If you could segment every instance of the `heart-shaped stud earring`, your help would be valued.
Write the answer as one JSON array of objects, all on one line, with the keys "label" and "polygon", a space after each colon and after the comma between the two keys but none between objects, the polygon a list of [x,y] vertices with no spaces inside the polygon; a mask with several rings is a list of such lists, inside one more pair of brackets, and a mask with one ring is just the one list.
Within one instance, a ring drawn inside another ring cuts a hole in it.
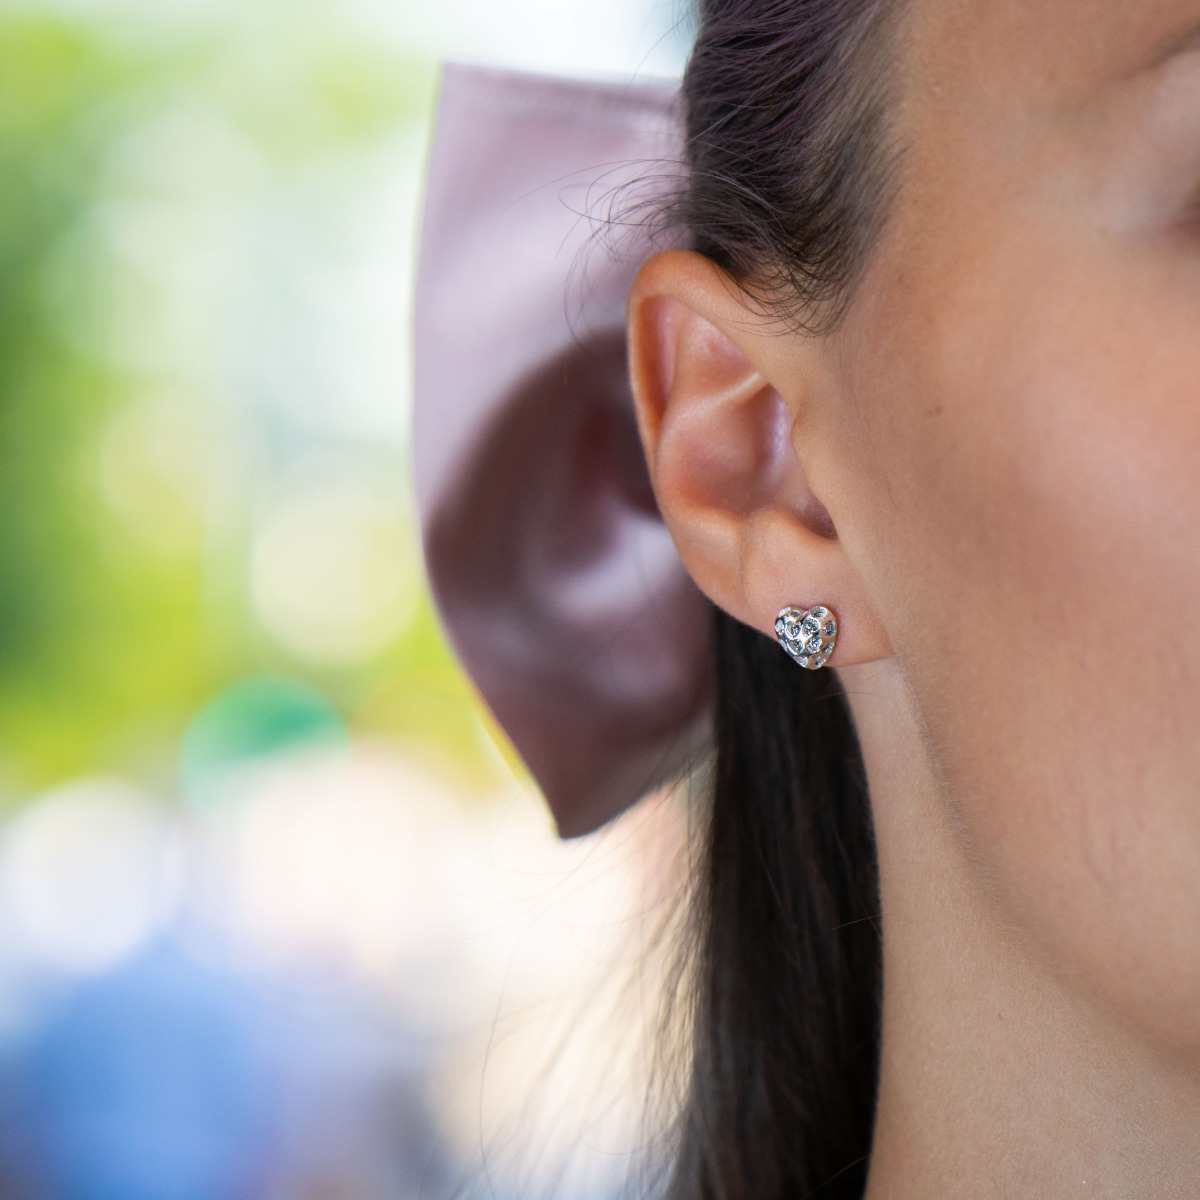
[{"label": "heart-shaped stud earring", "polygon": [[805,610],[788,606],[780,611],[774,626],[780,645],[802,667],[813,670],[823,667],[834,650],[838,632],[837,617],[827,606],[817,605]]}]

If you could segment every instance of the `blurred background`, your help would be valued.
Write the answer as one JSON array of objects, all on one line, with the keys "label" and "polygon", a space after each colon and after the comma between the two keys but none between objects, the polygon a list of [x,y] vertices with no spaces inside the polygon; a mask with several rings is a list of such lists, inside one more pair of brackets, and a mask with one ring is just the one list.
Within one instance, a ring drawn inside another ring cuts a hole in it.
[{"label": "blurred background", "polygon": [[658,981],[652,953],[666,855],[680,846],[679,815],[655,798],[591,839],[559,843],[538,795],[444,644],[422,577],[409,478],[410,298],[424,158],[441,59],[453,57],[559,72],[678,75],[687,46],[686,10],[673,0],[34,0],[0,3],[0,1196],[5,1200],[405,1200],[409,1197],[614,1197],[656,1154],[642,1101]]}]

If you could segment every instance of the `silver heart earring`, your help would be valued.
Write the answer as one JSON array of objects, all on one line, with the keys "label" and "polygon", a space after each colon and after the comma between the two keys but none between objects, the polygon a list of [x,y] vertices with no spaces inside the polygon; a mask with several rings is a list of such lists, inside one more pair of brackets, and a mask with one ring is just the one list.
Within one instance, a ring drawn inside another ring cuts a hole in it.
[{"label": "silver heart earring", "polygon": [[789,606],[782,609],[775,622],[775,633],[782,648],[802,667],[813,670],[823,667],[834,650],[838,632],[837,617],[827,606],[817,605],[805,610]]}]

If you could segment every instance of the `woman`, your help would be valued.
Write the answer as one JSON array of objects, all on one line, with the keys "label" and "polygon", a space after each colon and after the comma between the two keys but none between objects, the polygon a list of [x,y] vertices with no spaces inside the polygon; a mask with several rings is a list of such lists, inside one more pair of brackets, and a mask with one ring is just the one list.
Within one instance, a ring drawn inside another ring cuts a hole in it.
[{"label": "woman", "polygon": [[[706,0],[683,85],[688,183],[670,208],[686,239],[641,263],[628,294],[629,369],[637,427],[657,507],[687,572],[714,607],[716,759],[694,1006],[695,1061],[672,1192],[678,1198],[1196,1196],[1200,1191],[1200,639],[1200,6],[1193,0]],[[781,608],[827,605],[839,623],[827,670],[804,671],[773,643]]]}]

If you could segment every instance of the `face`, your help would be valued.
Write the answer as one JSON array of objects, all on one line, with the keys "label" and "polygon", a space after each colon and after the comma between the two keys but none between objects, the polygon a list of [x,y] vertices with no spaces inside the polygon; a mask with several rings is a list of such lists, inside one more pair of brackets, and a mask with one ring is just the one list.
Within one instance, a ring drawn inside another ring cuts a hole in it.
[{"label": "face", "polygon": [[886,625],[958,832],[985,893],[1072,987],[1167,1047],[1200,1046],[1200,599],[1200,36],[1190,50],[1183,35],[1200,24],[1197,0],[914,0],[903,26],[896,126],[906,147],[898,199],[846,324],[830,344],[840,402],[821,411],[828,477],[815,481]]}]

